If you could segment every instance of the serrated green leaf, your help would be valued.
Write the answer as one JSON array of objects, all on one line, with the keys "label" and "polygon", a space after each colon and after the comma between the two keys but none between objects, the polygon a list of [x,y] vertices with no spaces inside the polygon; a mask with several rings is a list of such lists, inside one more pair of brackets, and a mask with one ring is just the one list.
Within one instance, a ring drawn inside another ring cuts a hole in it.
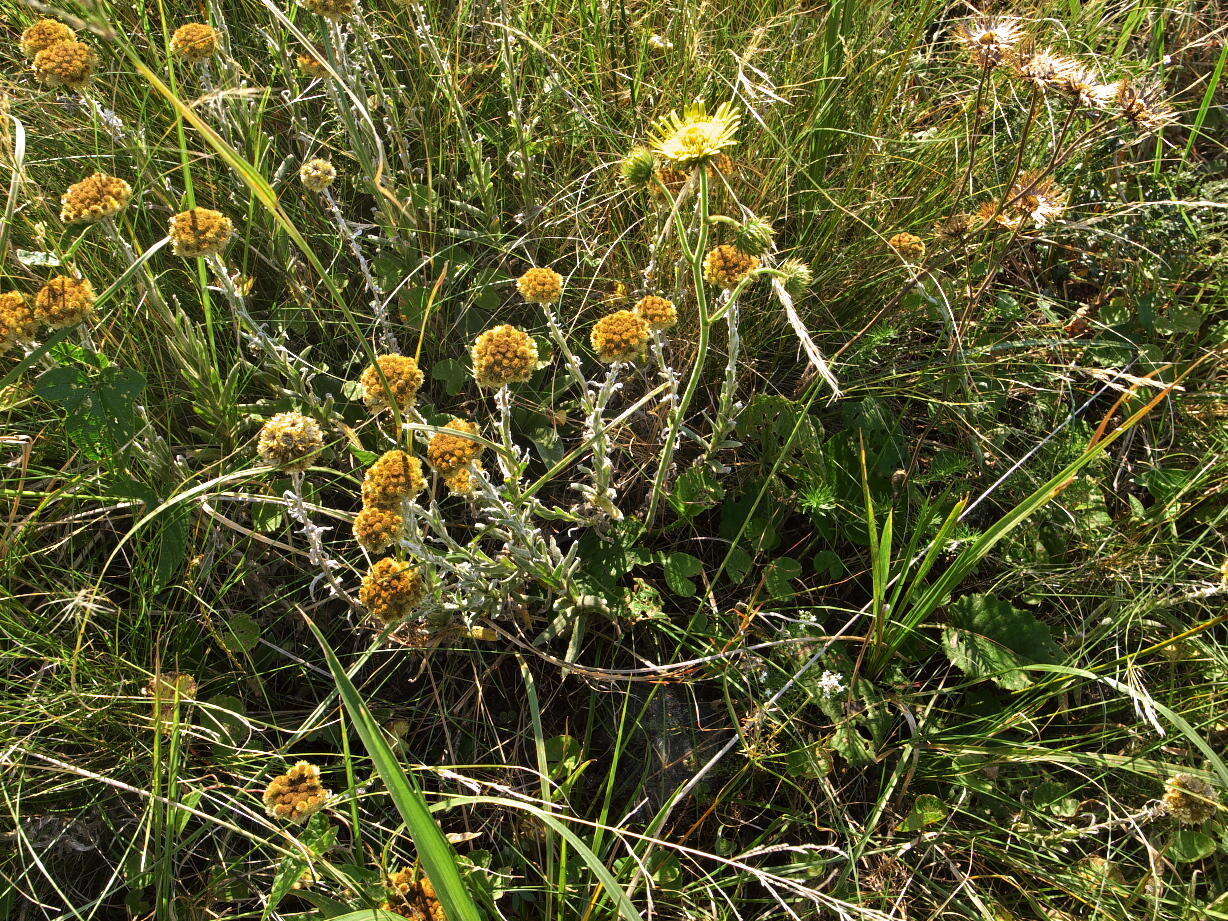
[{"label": "serrated green leaf", "polygon": [[1026,665],[1057,662],[1061,651],[1054,642],[1048,627],[1029,613],[1018,609],[990,594],[964,596],[956,600],[949,608],[950,625],[943,632],[943,648],[952,664],[972,678],[989,679],[1009,690],[1021,690],[1031,685],[1032,679],[1019,668]]}]

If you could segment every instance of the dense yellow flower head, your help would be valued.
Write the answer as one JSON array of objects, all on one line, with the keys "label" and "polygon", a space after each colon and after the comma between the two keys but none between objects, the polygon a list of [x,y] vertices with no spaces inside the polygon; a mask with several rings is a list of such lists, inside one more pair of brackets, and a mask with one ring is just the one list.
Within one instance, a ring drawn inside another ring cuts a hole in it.
[{"label": "dense yellow flower head", "polygon": [[198,689],[197,682],[190,674],[170,671],[150,678],[145,689],[145,694],[152,698],[152,716],[155,729],[161,732],[169,731],[173,720],[176,703],[180,706],[181,713],[187,702],[195,699]]},{"label": "dense yellow flower head", "polygon": [[678,317],[676,306],[673,302],[663,297],[655,295],[647,295],[638,301],[634,309],[648,324],[652,330],[666,330],[676,325]]},{"label": "dense yellow flower head", "polygon": [[356,9],[355,0],[303,0],[304,6],[313,13],[327,19],[338,20],[347,18],[353,15]]},{"label": "dense yellow flower head", "polygon": [[97,171],[81,181],[71,185],[61,197],[61,220],[67,223],[95,222],[114,216],[127,207],[132,195],[131,187],[125,180]]},{"label": "dense yellow flower head", "polygon": [[683,169],[711,160],[736,142],[735,135],[741,120],[729,103],[723,103],[710,115],[702,101],[689,106],[683,113],[672,112],[657,122],[652,143],[653,152],[671,167]]},{"label": "dense yellow flower head", "polygon": [[59,276],[49,280],[35,296],[34,315],[39,324],[58,329],[74,326],[91,318],[94,314],[95,292],[88,279],[79,279],[68,276]]},{"label": "dense yellow flower head", "polygon": [[193,62],[203,61],[213,55],[219,48],[219,34],[210,24],[193,22],[185,24],[177,28],[171,39],[172,50],[181,57]]},{"label": "dense yellow flower head", "polygon": [[73,40],[57,41],[34,55],[33,70],[37,81],[49,88],[66,87],[72,89],[78,89],[85,85],[93,76],[98,63],[97,54],[86,44]]},{"label": "dense yellow flower head", "polygon": [[319,768],[305,761],[299,761],[285,774],[274,778],[264,792],[262,800],[270,817],[297,823],[304,822],[325,806],[332,793],[321,784]]},{"label": "dense yellow flower head", "polygon": [[359,601],[376,620],[386,625],[392,625],[405,619],[420,605],[425,595],[425,581],[419,569],[406,562],[401,562],[391,558],[384,558],[373,564],[361,583],[359,590]]},{"label": "dense yellow flower head", "polygon": [[31,340],[37,331],[38,322],[25,295],[19,292],[0,293],[0,354],[4,354],[17,345]]},{"label": "dense yellow flower head", "polygon": [[902,258],[919,262],[925,255],[926,247],[924,242],[920,237],[908,232],[899,232],[891,237],[888,241],[888,245],[899,254]]},{"label": "dense yellow flower head", "polygon": [[171,217],[169,232],[175,254],[188,258],[206,256],[221,252],[229,242],[235,229],[230,219],[218,211],[201,207],[195,207]]},{"label": "dense yellow flower head", "polygon": [[473,494],[475,472],[481,472],[483,468],[480,462],[475,461],[472,467],[459,467],[444,473],[442,478],[445,485],[451,493],[464,496],[469,496]]},{"label": "dense yellow flower head", "polygon": [[322,431],[314,420],[297,412],[282,412],[265,422],[259,433],[257,448],[260,459],[267,464],[289,471],[302,471],[307,469],[324,446]]},{"label": "dense yellow flower head", "polygon": [[734,288],[752,272],[759,267],[760,260],[732,245],[725,244],[714,247],[705,257],[704,268],[705,281],[713,285],[728,289]]},{"label": "dense yellow flower head", "polygon": [[299,53],[297,56],[297,61],[300,71],[309,76],[317,78],[325,78],[329,76],[329,71],[324,63],[312,55]]},{"label": "dense yellow flower head", "polygon": [[1190,774],[1182,773],[1170,778],[1166,783],[1166,791],[1162,799],[1162,803],[1167,813],[1180,824],[1191,825],[1201,824],[1214,816],[1218,812],[1219,796],[1213,787],[1202,779]]},{"label": "dense yellow flower head", "polygon": [[405,530],[406,522],[400,510],[373,505],[369,505],[360,510],[352,527],[355,538],[360,545],[369,552],[382,552],[401,538]]},{"label": "dense yellow flower head", "polygon": [[[439,432],[432,435],[428,443],[427,454],[428,461],[435,470],[446,474],[466,467],[480,456],[483,447],[481,443],[473,439],[444,432]],[[476,423],[460,418],[451,418],[444,427],[476,435],[478,431]]]},{"label": "dense yellow flower head", "polygon": [[502,324],[484,332],[479,336],[471,350],[476,383],[484,387],[497,388],[513,383],[528,381],[535,370],[539,352],[534,341],[526,332],[508,324]]},{"label": "dense yellow flower head", "polygon": [[378,356],[373,364],[365,368],[359,380],[364,392],[364,399],[368,407],[377,412],[389,408],[393,401],[401,409],[411,407],[425,378],[415,358],[389,353]]},{"label": "dense yellow flower head", "polygon": [[447,917],[433,885],[429,879],[416,868],[406,867],[390,877],[387,882],[389,893],[388,897],[381,905],[382,909],[416,921],[447,921]]},{"label": "dense yellow flower head", "polygon": [[422,492],[425,487],[425,481],[420,460],[402,450],[394,449],[383,454],[366,472],[361,489],[364,505],[396,509],[402,500],[408,500]]},{"label": "dense yellow flower head", "polygon": [[21,38],[21,50],[28,57],[32,57],[60,41],[76,41],[76,32],[64,23],[50,19],[40,19],[23,31]]},{"label": "dense yellow flower head", "polygon": [[524,299],[529,302],[543,305],[556,303],[561,297],[563,282],[561,275],[549,267],[534,267],[527,270],[517,281],[517,288]]},{"label": "dense yellow flower head", "polygon": [[300,180],[306,188],[312,191],[319,192],[327,188],[335,181],[337,174],[335,167],[327,160],[320,158],[313,158],[303,163],[299,171]]},{"label": "dense yellow flower head", "polygon": [[599,360],[607,363],[635,361],[643,357],[649,338],[649,324],[638,312],[631,310],[618,310],[599,318],[590,332],[590,342]]}]

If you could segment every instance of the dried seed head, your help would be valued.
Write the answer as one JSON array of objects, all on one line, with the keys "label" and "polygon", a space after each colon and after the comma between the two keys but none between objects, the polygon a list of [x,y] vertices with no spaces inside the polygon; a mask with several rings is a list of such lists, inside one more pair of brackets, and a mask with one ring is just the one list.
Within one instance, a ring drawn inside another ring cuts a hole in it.
[{"label": "dried seed head", "polygon": [[276,415],[263,424],[258,437],[257,451],[260,458],[265,464],[289,471],[302,471],[308,468],[324,446],[322,431],[314,420],[297,412],[284,412]]},{"label": "dried seed head", "polygon": [[333,165],[327,160],[320,158],[314,158],[303,163],[299,171],[300,180],[307,189],[316,192],[320,192],[329,187],[336,180],[337,172]]},{"label": "dried seed head", "polygon": [[234,232],[234,226],[230,219],[218,211],[201,207],[195,207],[173,216],[170,223],[169,232],[175,254],[187,258],[202,257],[221,252],[229,242]]},{"label": "dried seed head", "polygon": [[1215,815],[1219,805],[1219,795],[1212,786],[1202,779],[1190,774],[1182,773],[1170,778],[1166,784],[1166,791],[1162,798],[1162,804],[1169,815],[1180,824],[1191,825],[1201,824]]},{"label": "dried seed head", "polygon": [[171,40],[172,52],[191,62],[199,62],[211,57],[219,48],[219,34],[212,26],[204,23],[187,23],[176,29]]},{"label": "dried seed head", "polygon": [[1006,63],[1024,36],[1018,19],[1003,17],[977,17],[960,24],[955,30],[955,38],[964,49],[973,65],[984,68],[990,68]]}]

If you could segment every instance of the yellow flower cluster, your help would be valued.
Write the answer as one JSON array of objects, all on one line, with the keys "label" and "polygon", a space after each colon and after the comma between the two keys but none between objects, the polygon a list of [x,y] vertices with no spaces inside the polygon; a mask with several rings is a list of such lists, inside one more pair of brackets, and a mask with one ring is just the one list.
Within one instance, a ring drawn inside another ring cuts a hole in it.
[{"label": "yellow flower cluster", "polygon": [[93,76],[98,64],[97,54],[87,44],[71,39],[55,42],[36,53],[33,60],[33,69],[36,79],[47,88],[58,88],[81,89]]},{"label": "yellow flower cluster", "polygon": [[904,259],[914,261],[919,261],[925,256],[926,248],[924,241],[920,237],[908,232],[899,232],[891,237],[888,241],[889,246]]},{"label": "yellow flower cluster", "polygon": [[479,386],[497,388],[511,384],[528,381],[535,370],[538,359],[538,349],[532,338],[519,328],[503,323],[484,332],[479,336],[471,350],[475,379]]},{"label": "yellow flower cluster", "polygon": [[366,404],[375,412],[390,408],[393,402],[401,410],[411,407],[425,379],[415,358],[391,353],[378,356],[373,364],[365,369],[360,378]]},{"label": "yellow flower cluster", "polygon": [[642,358],[649,339],[649,325],[643,316],[632,310],[618,310],[599,318],[590,332],[590,342],[599,360],[606,363],[629,362]]},{"label": "yellow flower cluster", "polygon": [[732,245],[718,245],[706,255],[704,265],[704,277],[709,284],[728,289],[732,289],[759,267],[760,262],[758,258],[746,253]]},{"label": "yellow flower cluster", "polygon": [[329,71],[324,63],[312,55],[299,53],[297,56],[297,61],[300,71],[311,77],[318,78],[324,78],[329,75]]},{"label": "yellow flower cluster", "polygon": [[655,295],[647,295],[638,301],[634,309],[647,323],[651,329],[661,331],[671,328],[676,325],[678,316],[676,307],[673,302],[663,297]]},{"label": "yellow flower cluster", "polygon": [[1219,809],[1219,797],[1214,788],[1202,779],[1190,774],[1182,773],[1170,778],[1166,784],[1166,791],[1162,798],[1162,804],[1169,815],[1180,824],[1191,825],[1201,824],[1214,816]]},{"label": "yellow flower cluster", "polygon": [[363,503],[369,506],[391,509],[399,508],[401,502],[412,498],[422,492],[425,487],[425,481],[420,460],[402,450],[393,449],[383,454],[366,472],[362,486]]},{"label": "yellow flower cluster", "polygon": [[[481,443],[471,438],[439,431],[430,438],[427,449],[427,460],[434,469],[445,475],[466,468],[479,457],[483,449]],[[453,418],[443,427],[475,435],[479,432],[476,423],[459,418]]]},{"label": "yellow flower cluster", "polygon": [[327,160],[320,158],[313,158],[303,163],[299,171],[300,180],[307,189],[318,193],[329,187],[335,180],[337,175],[335,167]]},{"label": "yellow flower cluster", "polygon": [[201,207],[195,207],[172,216],[169,232],[175,254],[189,258],[206,256],[220,252],[229,242],[235,229],[230,219],[218,211]]},{"label": "yellow flower cluster", "polygon": [[389,877],[387,884],[389,891],[388,897],[381,905],[382,909],[416,921],[446,921],[446,915],[433,885],[427,877],[414,868],[407,867]]},{"label": "yellow flower cluster", "polygon": [[282,412],[265,422],[259,433],[257,449],[259,457],[267,464],[289,471],[302,471],[307,469],[323,448],[323,436],[319,425],[313,420],[297,412]]},{"label": "yellow flower cluster", "polygon": [[347,18],[353,15],[356,9],[355,0],[304,0],[304,6],[313,13],[327,19],[338,20]]},{"label": "yellow flower cluster", "polygon": [[0,356],[17,345],[31,340],[37,331],[38,323],[26,297],[20,292],[0,292]]},{"label": "yellow flower cluster", "polygon": [[473,480],[474,470],[479,471],[483,469],[480,462],[475,462],[472,469],[468,467],[460,467],[444,473],[442,478],[444,483],[451,493],[464,496],[468,496],[473,493],[474,485]]},{"label": "yellow flower cluster", "polygon": [[35,319],[41,325],[59,329],[73,326],[91,318],[94,312],[95,292],[88,279],[79,279],[68,276],[59,276],[49,280],[36,294],[34,308]]},{"label": "yellow flower cluster", "polygon": [[353,523],[353,533],[358,544],[369,552],[375,553],[382,552],[399,540],[405,531],[406,521],[402,512],[398,509],[367,505],[360,510]]},{"label": "yellow flower cluster", "polygon": [[264,792],[262,799],[267,812],[271,817],[297,823],[304,822],[321,809],[332,795],[321,783],[319,768],[305,761],[298,761],[288,772],[273,779]]},{"label": "yellow flower cluster", "polygon": [[426,586],[421,572],[411,564],[390,558],[384,558],[373,564],[361,583],[359,591],[359,600],[372,616],[384,625],[393,625],[405,619],[420,605],[425,595]]},{"label": "yellow flower cluster", "polygon": [[20,42],[22,51],[27,57],[32,57],[60,41],[76,41],[76,32],[64,23],[50,19],[40,19],[23,31]]},{"label": "yellow flower cluster", "polygon": [[70,186],[61,197],[61,219],[66,223],[96,222],[114,216],[127,207],[132,195],[131,187],[125,180],[101,172],[97,172]]},{"label": "yellow flower cluster", "polygon": [[545,305],[555,303],[561,298],[563,282],[561,275],[552,269],[544,267],[532,267],[517,279],[517,288],[523,298],[528,302]]},{"label": "yellow flower cluster", "polygon": [[211,25],[204,23],[187,23],[177,28],[171,39],[172,51],[191,62],[200,62],[212,56],[219,48],[219,34]]}]

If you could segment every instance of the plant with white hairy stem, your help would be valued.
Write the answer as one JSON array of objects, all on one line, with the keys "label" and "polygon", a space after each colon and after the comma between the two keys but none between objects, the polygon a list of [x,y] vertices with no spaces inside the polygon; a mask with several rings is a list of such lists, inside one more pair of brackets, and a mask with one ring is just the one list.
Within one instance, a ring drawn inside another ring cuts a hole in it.
[{"label": "plant with white hairy stem", "polygon": [[578,491],[584,499],[583,507],[576,511],[597,521],[604,520],[621,521],[624,514],[616,507],[617,492],[613,485],[614,470],[611,446],[603,420],[606,409],[613,395],[623,387],[617,380],[626,363],[616,362],[610,366],[602,383],[597,387],[586,387],[586,404],[587,414],[583,437],[591,446],[591,460],[588,467],[579,469],[591,475],[591,484],[574,482],[571,487]]},{"label": "plant with white hairy stem", "polygon": [[300,532],[306,539],[308,556],[311,564],[320,570],[320,575],[313,580],[312,587],[322,580],[327,584],[331,595],[345,600],[352,608],[356,604],[337,579],[336,571],[341,568],[341,563],[330,555],[324,545],[323,536],[330,528],[314,524],[302,496],[303,471],[290,471],[291,488],[285,491],[284,496],[286,503],[287,514],[300,526]]}]

